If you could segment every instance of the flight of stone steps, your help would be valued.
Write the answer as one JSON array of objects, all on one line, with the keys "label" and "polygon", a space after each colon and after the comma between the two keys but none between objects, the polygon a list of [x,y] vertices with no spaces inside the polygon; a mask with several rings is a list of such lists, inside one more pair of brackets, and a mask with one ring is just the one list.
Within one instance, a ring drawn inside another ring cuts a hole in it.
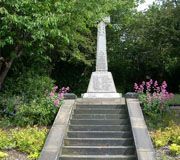
[{"label": "flight of stone steps", "polygon": [[136,151],[134,146],[134,142],[132,133],[127,109],[126,105],[109,104],[96,104],[92,105],[78,104],[74,110],[73,114],[70,120],[69,126],[66,134],[64,138],[64,143],[62,148],[60,154],[59,160],[137,160]]}]

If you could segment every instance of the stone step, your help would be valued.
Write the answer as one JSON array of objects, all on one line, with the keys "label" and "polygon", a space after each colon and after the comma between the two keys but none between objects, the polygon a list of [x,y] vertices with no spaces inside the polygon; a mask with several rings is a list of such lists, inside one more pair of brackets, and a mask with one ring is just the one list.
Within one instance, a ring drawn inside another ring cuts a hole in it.
[{"label": "stone step", "polygon": [[131,128],[130,125],[70,125],[69,127],[69,131],[130,131]]},{"label": "stone step", "polygon": [[62,149],[62,154],[69,155],[131,155],[135,154],[135,150],[134,146],[64,146]]},{"label": "stone step", "polygon": [[87,105],[82,104],[81,106],[80,104],[75,107],[78,109],[126,109],[127,108],[126,105],[122,105],[114,104],[115,105],[111,104],[99,104],[101,105],[97,104]]},{"label": "stone step", "polygon": [[103,110],[97,109],[90,109],[92,110],[88,109],[90,110],[82,109],[75,109],[74,112],[76,114],[127,114],[127,110],[125,109],[101,109]]},{"label": "stone step", "polygon": [[79,119],[81,120],[77,119],[72,119],[71,121],[70,119],[70,124],[73,125],[126,125],[130,124],[130,123],[129,119],[120,119],[116,120],[118,119],[112,120],[104,120],[90,119],[92,120],[84,119]]},{"label": "stone step", "polygon": [[65,138],[64,141],[64,145],[67,146],[129,146],[133,145],[133,138]]},{"label": "stone step", "polygon": [[72,119],[117,119],[128,118],[128,114],[73,114],[72,117]]},{"label": "stone step", "polygon": [[128,131],[68,131],[67,134],[67,138],[131,138],[132,136],[132,132]]},{"label": "stone step", "polygon": [[59,160],[137,160],[137,159],[135,155],[61,155]]}]

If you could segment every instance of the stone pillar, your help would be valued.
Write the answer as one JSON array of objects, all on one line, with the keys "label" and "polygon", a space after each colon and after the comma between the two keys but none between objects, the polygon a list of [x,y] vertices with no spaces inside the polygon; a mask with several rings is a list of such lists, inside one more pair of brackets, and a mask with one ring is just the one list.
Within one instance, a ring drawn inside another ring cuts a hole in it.
[{"label": "stone pillar", "polygon": [[97,42],[97,48],[96,63],[96,71],[108,71],[107,56],[106,41],[106,24],[104,23],[107,22],[106,23],[110,23],[110,17],[107,17],[106,20],[105,22],[104,22],[105,21],[102,21],[98,24],[98,28],[97,37],[98,37]]},{"label": "stone pillar", "polygon": [[121,95],[117,93],[113,79],[111,72],[108,72],[107,56],[106,41],[106,23],[110,23],[110,17],[106,17],[105,19],[98,24],[97,41],[97,46],[96,65],[96,72],[94,72],[92,73],[88,88],[87,93],[83,94],[83,98],[120,98],[121,96]]}]

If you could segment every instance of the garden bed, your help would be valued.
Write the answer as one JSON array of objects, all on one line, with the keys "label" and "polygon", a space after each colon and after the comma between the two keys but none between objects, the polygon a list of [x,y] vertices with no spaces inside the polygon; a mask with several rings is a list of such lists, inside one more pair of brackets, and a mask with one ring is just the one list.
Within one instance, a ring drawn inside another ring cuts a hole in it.
[{"label": "garden bed", "polygon": [[36,127],[38,126],[31,127],[29,126],[25,128],[17,128],[19,127],[8,129],[0,129],[0,159],[7,160],[24,160],[29,159],[33,160],[38,159],[39,156],[42,148],[44,144],[46,137],[49,131],[48,127]]}]

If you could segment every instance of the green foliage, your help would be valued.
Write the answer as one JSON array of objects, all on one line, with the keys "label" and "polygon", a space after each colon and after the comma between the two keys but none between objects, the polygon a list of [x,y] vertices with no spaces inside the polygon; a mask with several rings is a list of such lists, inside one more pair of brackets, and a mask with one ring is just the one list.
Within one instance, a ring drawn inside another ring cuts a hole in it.
[{"label": "green foliage", "polygon": [[5,158],[9,155],[7,153],[1,152],[0,153],[0,158]]},{"label": "green foliage", "polygon": [[85,1],[81,0],[75,0],[61,1],[57,0],[53,1],[49,0],[46,0],[46,3],[40,1],[32,0],[17,0],[11,1],[1,0],[1,6],[0,10],[1,14],[1,21],[0,33],[1,35],[0,46],[4,51],[8,48],[8,53],[2,53],[4,57],[13,57],[19,55],[15,49],[19,44],[21,49],[22,47],[24,52],[31,50],[30,54],[31,53],[37,53],[42,54],[45,56],[49,55],[44,50],[48,50],[50,51],[55,48],[59,49],[62,54],[62,60],[65,55],[71,56],[75,59],[80,60],[85,60],[85,55],[79,51],[79,47],[88,49],[87,43],[91,43],[91,39],[86,36],[91,33],[87,25],[94,26],[94,22],[108,14],[109,11],[112,10],[117,2],[108,0],[97,0],[93,1],[89,0]]},{"label": "green foliage", "polygon": [[4,123],[4,125],[15,125],[26,126],[27,124],[31,125],[38,124],[36,123],[47,125],[52,123],[58,109],[57,107],[53,107],[47,104],[48,102],[45,95],[44,91],[47,89],[51,90],[52,89],[54,85],[54,81],[48,77],[47,76],[35,74],[31,72],[28,72],[23,74],[18,78],[14,80],[14,78],[8,78],[6,82],[8,84],[4,86],[4,92],[1,94],[0,99],[0,119],[2,119],[2,123]]},{"label": "green foliage", "polygon": [[20,106],[18,110],[15,115],[14,114],[13,121],[14,125],[21,126],[26,126],[27,124],[31,125],[31,126],[36,124],[41,125],[51,125],[53,122],[59,108],[57,107],[47,106],[42,103],[43,104],[39,104],[35,102],[32,102],[31,104]]},{"label": "green foliage", "polygon": [[180,153],[180,145],[175,144],[171,144],[169,147],[169,148],[172,152],[174,155],[179,155]]},{"label": "green foliage", "polygon": [[143,81],[138,87],[138,85],[136,82],[134,85],[135,91],[140,94],[139,95],[138,97],[140,101],[142,104],[143,109],[144,113],[152,117],[152,118],[156,119],[157,116],[162,116],[163,112],[167,111],[168,106],[167,101],[174,98],[174,94],[170,93],[168,93],[166,89],[167,88],[167,84],[164,80],[161,86],[159,86],[157,81],[154,81],[154,83],[152,79],[148,82]]},{"label": "green foliage", "polygon": [[175,124],[174,122],[171,122],[168,127],[167,126],[164,130],[160,129],[156,130],[155,132],[151,132],[151,137],[156,147],[162,147],[168,145],[170,145],[169,148],[172,152],[172,153],[176,155],[180,154],[180,126]]},{"label": "green foliage", "polygon": [[[29,155],[28,158],[33,159],[38,159],[40,152],[42,148],[47,135],[48,131],[46,128],[42,128],[40,129],[36,126],[32,127],[31,129],[31,127],[21,128],[11,129],[7,131],[4,131],[0,129],[0,132],[2,136],[0,136],[0,149],[2,150],[7,149],[11,149],[13,148],[17,150],[20,151],[27,153]],[[12,146],[13,143],[13,147]]]},{"label": "green foliage", "polygon": [[162,0],[160,5],[156,4],[149,8],[149,10],[142,12],[136,12],[127,5],[127,11],[123,11],[123,9],[120,9],[112,13],[112,27],[108,29],[108,55],[110,62],[109,66],[114,76],[115,81],[118,86],[127,92],[131,90],[133,86],[129,85],[135,82],[139,82],[143,79],[150,77],[159,81],[166,80],[169,85],[169,89],[174,92],[179,92],[178,87],[180,83],[180,73],[180,66],[179,45],[180,41],[179,37],[180,33],[180,17],[178,16],[180,11],[180,1],[176,0],[177,4],[175,5],[175,0]]},{"label": "green foliage", "polygon": [[149,129],[152,130],[162,128],[168,127],[169,126],[169,122],[173,121],[174,122],[177,124],[179,124],[180,120],[180,114],[175,110],[169,109],[168,111],[163,113],[162,115],[156,116],[149,116],[145,115],[145,117],[146,123]]},{"label": "green foliage", "polygon": [[7,134],[9,133],[5,133],[7,132],[1,129],[0,130],[0,136],[1,134],[0,139],[0,149],[2,150],[6,149],[10,149],[14,148],[16,144],[15,143],[14,141],[13,143],[13,137],[9,134],[11,133]]},{"label": "green foliage", "polygon": [[27,71],[25,74],[25,72],[17,78],[15,80],[12,76],[12,78],[8,78],[3,89],[5,95],[8,96],[12,96],[14,95],[22,97],[26,101],[30,101],[35,98],[39,98],[43,96],[44,94],[44,90],[48,89],[50,90],[54,85],[54,80],[53,80],[47,76],[43,75],[40,75],[31,71]]},{"label": "green foliage", "polygon": [[175,94],[173,99],[168,101],[168,104],[180,104],[180,94]]},{"label": "green foliage", "polygon": [[0,119],[2,122],[1,126],[22,126],[31,125],[31,126],[36,124],[41,125],[50,125],[52,124],[57,113],[59,109],[59,108],[62,104],[64,96],[64,93],[68,90],[67,88],[69,87],[63,89],[63,93],[58,93],[56,92],[57,88],[57,86],[56,86],[48,92],[46,89],[46,94],[43,90],[43,96],[40,97],[32,100],[30,102],[26,102],[20,97],[4,98],[4,101],[2,101],[3,106],[4,104],[4,108],[0,111],[1,119]]}]

